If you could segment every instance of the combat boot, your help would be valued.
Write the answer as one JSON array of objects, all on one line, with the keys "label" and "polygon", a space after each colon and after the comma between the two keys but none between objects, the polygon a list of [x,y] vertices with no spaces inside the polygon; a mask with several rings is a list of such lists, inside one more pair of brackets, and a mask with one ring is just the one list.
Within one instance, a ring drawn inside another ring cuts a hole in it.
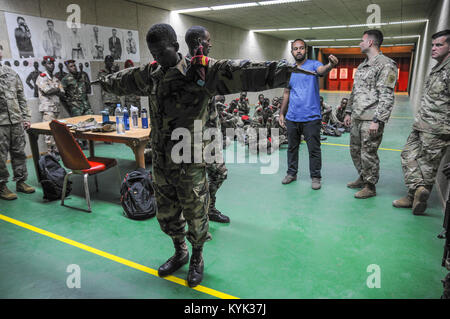
[{"label": "combat boot", "polygon": [[164,264],[160,266],[158,270],[158,274],[161,278],[169,275],[176,271],[184,265],[188,263],[189,259],[189,253],[185,241],[175,241],[174,239],[175,254],[167,260]]},{"label": "combat boot", "polygon": [[6,183],[2,183],[1,185],[0,183],[0,198],[6,200],[12,200],[17,199],[17,195],[7,188]]},{"label": "combat boot", "polygon": [[35,192],[35,188],[27,184],[23,181],[18,181],[16,184],[16,191],[28,194],[33,193]]},{"label": "combat boot", "polygon": [[358,188],[363,188],[365,186],[364,182],[361,177],[360,175],[355,181],[351,182],[350,181],[347,185],[348,188],[353,188],[351,189]]},{"label": "combat boot", "polygon": [[411,208],[413,205],[413,198],[414,196],[408,193],[407,195],[399,199],[393,201],[392,204],[394,207],[399,208]]},{"label": "combat boot", "polygon": [[187,277],[187,282],[188,286],[192,288],[200,284],[203,278],[204,264],[203,258],[202,255],[202,246],[198,247],[193,247],[192,256],[190,262],[189,269]]},{"label": "combat boot", "polygon": [[367,183],[362,190],[361,190],[356,193],[355,193],[354,197],[360,199],[364,199],[376,196],[376,188],[374,184]]},{"label": "combat boot", "polygon": [[230,218],[222,213],[214,207],[213,207],[209,209],[208,216],[210,221],[213,221],[221,223],[230,223]]},{"label": "combat boot", "polygon": [[430,192],[427,188],[423,186],[419,186],[416,190],[415,195],[414,193],[414,198],[412,206],[412,213],[415,215],[422,215],[425,211],[427,207],[427,201],[429,197],[430,193]]}]

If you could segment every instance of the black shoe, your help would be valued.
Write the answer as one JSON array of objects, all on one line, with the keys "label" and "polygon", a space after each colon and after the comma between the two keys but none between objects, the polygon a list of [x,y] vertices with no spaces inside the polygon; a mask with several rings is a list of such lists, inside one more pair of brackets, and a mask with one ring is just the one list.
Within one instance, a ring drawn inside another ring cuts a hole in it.
[{"label": "black shoe", "polygon": [[282,184],[288,184],[292,182],[293,181],[297,180],[297,176],[295,174],[295,176],[287,174],[283,180],[282,179]]},{"label": "black shoe", "polygon": [[180,245],[175,247],[176,249],[175,254],[167,260],[164,264],[160,266],[158,270],[158,274],[160,277],[164,277],[169,275],[173,273],[183,266],[184,265],[188,263],[189,259],[189,252],[188,252],[186,244],[183,242],[184,243]]},{"label": "black shoe", "polygon": [[204,262],[202,256],[202,247],[198,248],[193,248],[192,256],[190,261],[189,270],[187,277],[187,282],[188,286],[192,288],[200,284],[203,278],[204,264]]},{"label": "black shoe", "polygon": [[222,214],[221,212],[214,208],[211,208],[209,211],[208,216],[210,221],[213,221],[221,223],[230,223],[230,218],[227,216]]}]

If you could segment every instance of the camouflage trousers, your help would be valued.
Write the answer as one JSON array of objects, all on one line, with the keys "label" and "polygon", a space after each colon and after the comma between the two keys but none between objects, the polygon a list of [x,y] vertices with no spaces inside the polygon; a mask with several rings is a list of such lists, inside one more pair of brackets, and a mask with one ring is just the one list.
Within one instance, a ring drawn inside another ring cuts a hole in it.
[{"label": "camouflage trousers", "polygon": [[[184,240],[185,236],[194,247],[198,247],[203,246],[204,242],[212,239],[209,229],[208,209],[209,201],[208,183],[206,177],[206,170],[204,164],[177,164],[161,165],[161,160],[153,153],[153,176],[155,195],[158,209],[157,212],[157,219],[163,232],[170,236],[175,241]],[[186,221],[188,226],[187,233],[185,229]]]},{"label": "camouflage trousers", "polygon": [[374,185],[379,181],[379,169],[380,161],[377,152],[382,140],[384,129],[384,123],[380,122],[378,132],[372,136],[369,132],[369,128],[372,122],[373,121],[364,121],[352,119],[352,125],[350,133],[350,152],[354,165],[363,181]]},{"label": "camouflage trousers", "polygon": [[70,108],[70,116],[72,117],[84,115],[89,115],[93,114],[93,112],[90,105],[88,101],[81,101],[77,103],[68,103],[68,104]]},{"label": "camouflage trousers", "polygon": [[9,174],[6,164],[8,158],[8,154],[10,154],[12,168],[14,176],[12,181],[25,181],[28,176],[26,164],[25,143],[26,145],[25,135],[22,122],[17,124],[7,125],[0,125],[0,184],[8,182]]},{"label": "camouflage trousers", "polygon": [[447,148],[450,144],[450,135],[437,135],[415,130],[412,130],[402,151],[401,156],[401,160],[405,183],[408,189],[408,192],[412,194],[420,186],[425,186],[431,190],[435,182],[435,178],[442,159],[446,152]]},{"label": "camouflage trousers", "polygon": [[[51,121],[58,118],[59,112],[58,112],[44,111],[46,112],[41,112],[42,116],[42,122]],[[44,140],[47,146],[48,152],[50,152],[54,149],[56,149],[56,145],[53,136],[49,135],[45,135],[44,138]]]},{"label": "camouflage trousers", "polygon": [[218,190],[226,179],[228,171],[226,167],[224,162],[220,163],[210,163],[206,164],[206,168],[208,180],[210,199],[209,208],[215,208],[216,198],[216,194]]}]

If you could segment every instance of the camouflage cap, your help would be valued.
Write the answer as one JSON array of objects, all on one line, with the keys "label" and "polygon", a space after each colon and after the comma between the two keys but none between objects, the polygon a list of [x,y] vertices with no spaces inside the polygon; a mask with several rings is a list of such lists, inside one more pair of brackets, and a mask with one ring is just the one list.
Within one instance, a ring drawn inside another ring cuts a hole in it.
[{"label": "camouflage cap", "polygon": [[64,61],[64,64],[67,65],[71,63],[75,63],[75,60],[71,59],[69,60]]}]

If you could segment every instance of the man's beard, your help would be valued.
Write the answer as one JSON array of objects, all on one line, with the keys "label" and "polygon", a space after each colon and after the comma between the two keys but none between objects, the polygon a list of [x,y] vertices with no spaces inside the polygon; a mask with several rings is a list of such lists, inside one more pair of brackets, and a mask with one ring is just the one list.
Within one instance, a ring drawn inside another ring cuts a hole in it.
[{"label": "man's beard", "polygon": [[300,55],[300,57],[297,56],[299,55],[295,56],[296,63],[297,62],[303,62],[305,60],[306,56],[307,55]]}]

